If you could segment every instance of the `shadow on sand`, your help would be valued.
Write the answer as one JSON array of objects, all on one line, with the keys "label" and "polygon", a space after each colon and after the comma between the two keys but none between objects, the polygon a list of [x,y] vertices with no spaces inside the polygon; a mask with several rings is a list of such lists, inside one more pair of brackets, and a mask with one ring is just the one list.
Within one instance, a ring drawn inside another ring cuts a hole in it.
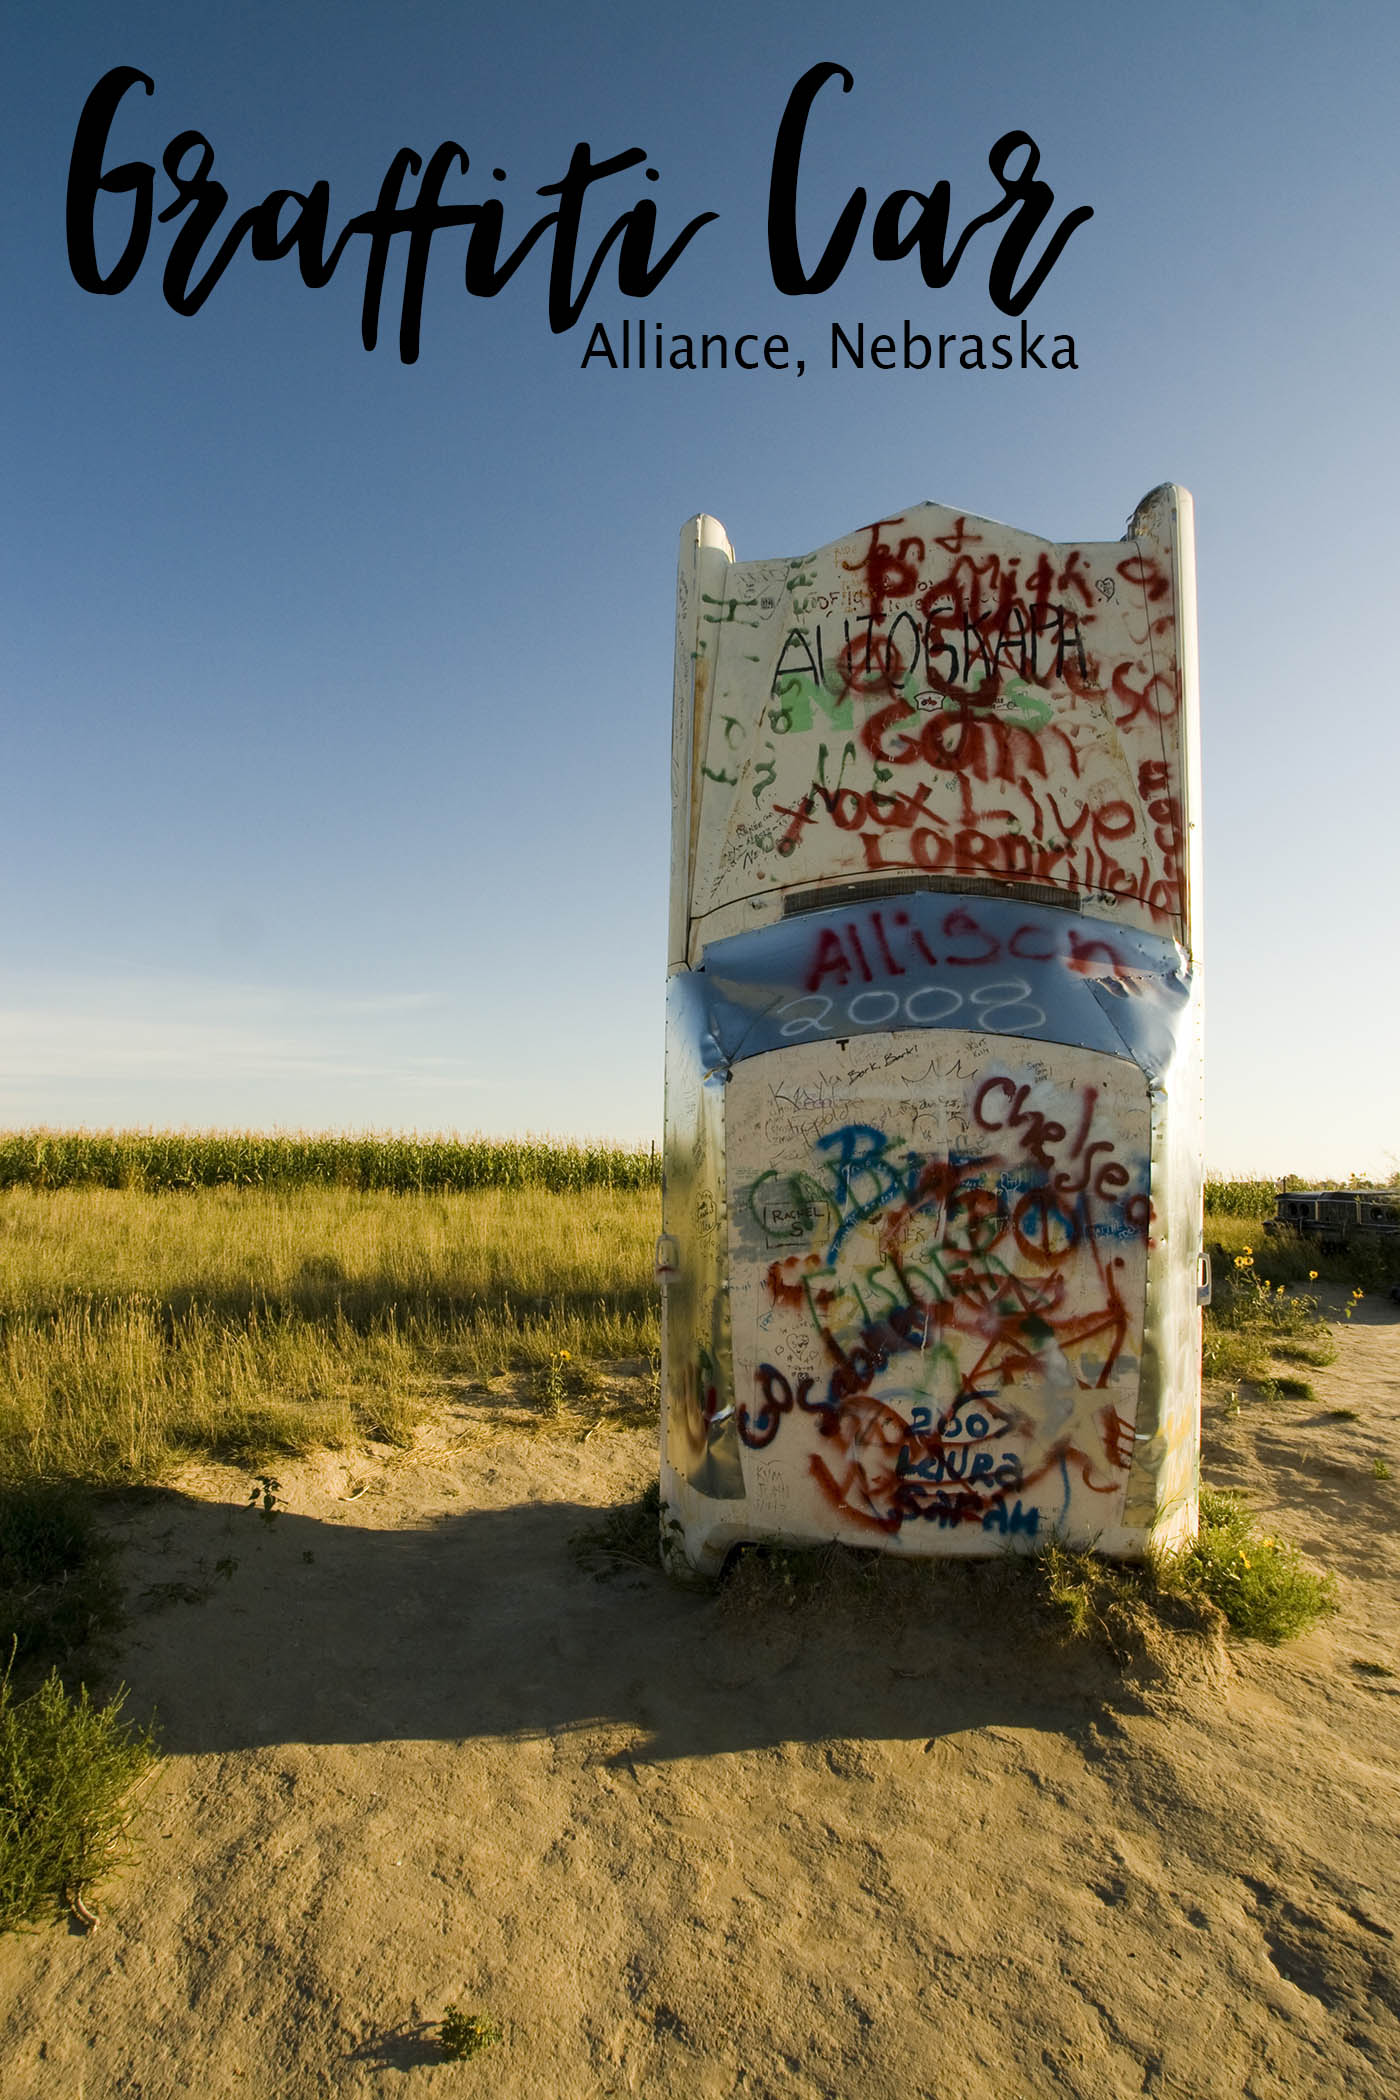
[{"label": "shadow on sand", "polygon": [[282,1512],[266,1523],[256,1513],[158,1490],[124,1513],[130,1621],[119,1658],[135,1714],[154,1710],[168,1752],[223,1752],[275,1744],[536,1737],[607,1728],[626,1738],[619,1758],[654,1760],[849,1738],[931,1739],[996,1723],[1080,1734],[1113,1707],[1136,1703],[1118,1668],[1094,1650],[1063,1651],[1036,1637],[1023,1618],[1008,1626],[956,1584],[920,1612],[839,1604],[736,1615],[648,1570],[625,1568],[602,1580],[580,1567],[569,1542],[606,1513],[571,1502],[540,1502],[448,1516],[422,1528],[383,1530]]}]

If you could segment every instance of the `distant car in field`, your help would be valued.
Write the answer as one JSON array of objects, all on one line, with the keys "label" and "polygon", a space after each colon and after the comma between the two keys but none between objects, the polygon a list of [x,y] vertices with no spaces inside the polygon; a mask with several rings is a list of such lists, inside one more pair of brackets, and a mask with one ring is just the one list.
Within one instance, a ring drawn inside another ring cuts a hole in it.
[{"label": "distant car in field", "polygon": [[1372,1189],[1324,1189],[1281,1192],[1277,1198],[1276,1216],[1263,1224],[1266,1235],[1288,1230],[1318,1241],[1323,1251],[1341,1251],[1356,1245],[1393,1245],[1400,1241],[1400,1192]]}]

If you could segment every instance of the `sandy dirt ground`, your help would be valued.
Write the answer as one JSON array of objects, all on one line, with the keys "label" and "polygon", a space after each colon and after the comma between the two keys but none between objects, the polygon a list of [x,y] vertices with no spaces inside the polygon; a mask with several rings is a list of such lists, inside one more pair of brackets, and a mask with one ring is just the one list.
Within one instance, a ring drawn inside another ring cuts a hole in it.
[{"label": "sandy dirt ground", "polygon": [[[157,1708],[166,1755],[135,1816],[136,1860],[102,1892],[95,1929],[56,1926],[0,1942],[0,2084],[9,2098],[323,2095],[762,2096],[859,2100],[1361,2095],[1400,2093],[1400,1309],[1373,1298],[1338,1332],[1338,1363],[1313,1376],[1316,1400],[1209,1401],[1206,1477],[1247,1491],[1266,1519],[1339,1576],[1341,1614],[1283,1650],[1181,1637],[1127,1677],[1102,1655],[1063,1651],[956,1601],[935,1619],[873,1618],[852,1608],[739,1614],[636,1568],[599,1579],[579,1568],[570,1537],[640,1489],[655,1467],[645,1430],[533,1434],[498,1396],[451,1394],[413,1448],[281,1464],[273,1521],[245,1506],[250,1476],[206,1467],[116,1513],[133,1613],[119,1661],[138,1715]],[[440,2060],[436,2025],[452,2002],[494,2016],[505,2039],[468,2063]]]}]

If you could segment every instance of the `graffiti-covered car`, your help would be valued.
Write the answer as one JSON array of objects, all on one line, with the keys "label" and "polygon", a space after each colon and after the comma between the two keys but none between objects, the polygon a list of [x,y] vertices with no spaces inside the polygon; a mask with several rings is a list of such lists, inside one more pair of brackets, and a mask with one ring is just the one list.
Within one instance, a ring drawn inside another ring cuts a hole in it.
[{"label": "graffiti-covered car", "polygon": [[1332,1189],[1286,1191],[1278,1195],[1275,1218],[1264,1222],[1264,1233],[1292,1232],[1317,1241],[1325,1251],[1341,1251],[1355,1245],[1400,1245],[1400,1194],[1378,1189]]},{"label": "graffiti-covered car", "polygon": [[1195,1532],[1199,1441],[1201,1150],[1198,779],[1191,498],[1165,487],[1140,504],[1124,542],[1055,544],[935,504],[921,505],[798,559],[739,563],[716,520],[696,518],[683,535],[678,593],[663,1255],[663,1501],[671,1548],[692,1568],[713,1571],[739,1541],[843,1539],[905,1553],[985,1554],[1060,1536],[1128,1556]]}]

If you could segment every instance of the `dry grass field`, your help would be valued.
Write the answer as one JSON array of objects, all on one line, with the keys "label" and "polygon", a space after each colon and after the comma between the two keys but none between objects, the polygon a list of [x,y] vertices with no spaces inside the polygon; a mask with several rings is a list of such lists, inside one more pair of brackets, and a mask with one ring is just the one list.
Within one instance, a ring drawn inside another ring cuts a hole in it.
[{"label": "dry grass field", "polygon": [[0,1193],[0,1310],[4,1349],[0,1395],[0,1478],[57,1477],[107,1484],[155,1481],[193,1452],[251,1458],[345,1444],[372,1432],[385,1442],[403,1441],[444,1378],[487,1377],[510,1366],[543,1366],[564,1350],[573,1362],[649,1355],[660,1345],[652,1271],[657,1194],[597,1188],[562,1197],[540,1187],[470,1193],[397,1194],[315,1186],[281,1190],[221,1186],[155,1194],[132,1190],[13,1188]]}]

